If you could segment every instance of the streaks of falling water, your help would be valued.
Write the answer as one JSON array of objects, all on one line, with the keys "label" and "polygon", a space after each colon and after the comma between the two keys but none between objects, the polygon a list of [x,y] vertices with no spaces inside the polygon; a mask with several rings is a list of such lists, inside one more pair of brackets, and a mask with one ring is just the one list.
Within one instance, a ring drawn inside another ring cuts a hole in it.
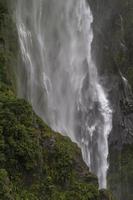
[{"label": "streaks of falling water", "polygon": [[132,101],[133,97],[133,95],[131,87],[127,79],[123,76],[121,72],[120,71],[120,75],[123,83],[124,95],[124,99],[128,102]]},{"label": "streaks of falling water", "polygon": [[17,0],[16,13],[16,21],[19,38],[23,64],[18,71],[19,89],[19,94],[29,100],[33,106],[34,110],[55,130],[67,135],[80,146],[84,160],[90,168],[99,178],[99,188],[106,188],[106,175],[108,167],[107,159],[108,153],[108,136],[111,130],[112,120],[112,114],[107,97],[99,79],[96,67],[92,59],[91,50],[91,46],[93,39],[93,32],[91,26],[93,21],[93,17],[89,7],[85,0],[50,0],[52,1],[46,0]]}]

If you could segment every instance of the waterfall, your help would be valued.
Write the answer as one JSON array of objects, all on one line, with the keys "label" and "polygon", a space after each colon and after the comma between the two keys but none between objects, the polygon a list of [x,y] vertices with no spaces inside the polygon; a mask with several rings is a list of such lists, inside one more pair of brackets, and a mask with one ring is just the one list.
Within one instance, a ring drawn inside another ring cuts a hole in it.
[{"label": "waterfall", "polygon": [[91,54],[91,46],[93,39],[93,32],[91,25],[93,21],[93,17],[89,6],[85,0],[21,0],[17,0],[16,13],[16,21],[20,44],[22,63],[18,69],[18,88],[19,96],[26,98],[32,105],[37,114],[54,130],[70,137],[72,141],[76,142],[81,149],[84,160],[92,172],[93,172],[98,176],[100,188],[106,188],[106,177],[108,166],[107,158],[108,156],[108,136],[112,127],[112,113],[107,96],[99,78],[97,70]]},{"label": "waterfall", "polygon": [[120,74],[121,80],[122,78],[124,93],[124,99],[128,102],[132,101],[133,97],[132,89],[127,79],[123,76],[121,72],[119,72]]}]

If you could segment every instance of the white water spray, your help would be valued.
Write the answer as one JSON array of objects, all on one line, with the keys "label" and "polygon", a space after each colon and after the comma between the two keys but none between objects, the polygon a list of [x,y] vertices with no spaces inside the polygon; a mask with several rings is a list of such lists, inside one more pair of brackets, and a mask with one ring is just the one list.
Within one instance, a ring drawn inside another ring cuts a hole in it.
[{"label": "white water spray", "polygon": [[107,97],[99,79],[96,67],[92,59],[91,50],[91,46],[93,39],[93,32],[91,26],[93,21],[93,17],[89,7],[85,0],[23,0],[17,0],[16,13],[16,20],[23,62],[21,69],[19,67],[19,94],[30,101],[34,109],[44,120],[51,128],[68,136],[80,146],[84,160],[90,168],[99,178],[99,188],[106,188],[106,177],[108,166],[107,158],[108,156],[108,136],[112,127],[112,114]]}]

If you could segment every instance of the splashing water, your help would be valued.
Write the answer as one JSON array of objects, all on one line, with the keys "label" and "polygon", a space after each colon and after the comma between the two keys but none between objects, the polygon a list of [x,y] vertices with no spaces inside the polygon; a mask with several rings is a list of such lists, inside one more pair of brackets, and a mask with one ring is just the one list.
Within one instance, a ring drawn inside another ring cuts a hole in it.
[{"label": "splashing water", "polygon": [[99,188],[106,188],[106,175],[108,167],[107,156],[108,158],[108,136],[112,127],[112,113],[107,96],[100,82],[95,64],[92,59],[91,50],[91,46],[93,39],[93,32],[91,26],[93,21],[93,17],[89,7],[85,0],[32,0],[17,0],[16,13],[16,21],[18,32],[23,63],[18,70],[18,87],[19,95],[28,98],[37,114],[41,116],[48,125],[55,130],[69,136],[72,140],[78,144],[81,149],[84,160],[90,168],[99,178]]}]

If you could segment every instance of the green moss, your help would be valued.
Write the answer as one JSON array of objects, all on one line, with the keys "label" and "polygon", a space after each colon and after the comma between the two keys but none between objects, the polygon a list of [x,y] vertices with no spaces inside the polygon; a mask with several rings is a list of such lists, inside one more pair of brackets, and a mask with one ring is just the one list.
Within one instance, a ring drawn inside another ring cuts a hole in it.
[{"label": "green moss", "polygon": [[125,145],[122,150],[119,150],[111,148],[110,155],[110,168],[108,178],[109,187],[114,193],[118,199],[125,199],[132,200],[132,196],[133,178],[133,145]]}]

